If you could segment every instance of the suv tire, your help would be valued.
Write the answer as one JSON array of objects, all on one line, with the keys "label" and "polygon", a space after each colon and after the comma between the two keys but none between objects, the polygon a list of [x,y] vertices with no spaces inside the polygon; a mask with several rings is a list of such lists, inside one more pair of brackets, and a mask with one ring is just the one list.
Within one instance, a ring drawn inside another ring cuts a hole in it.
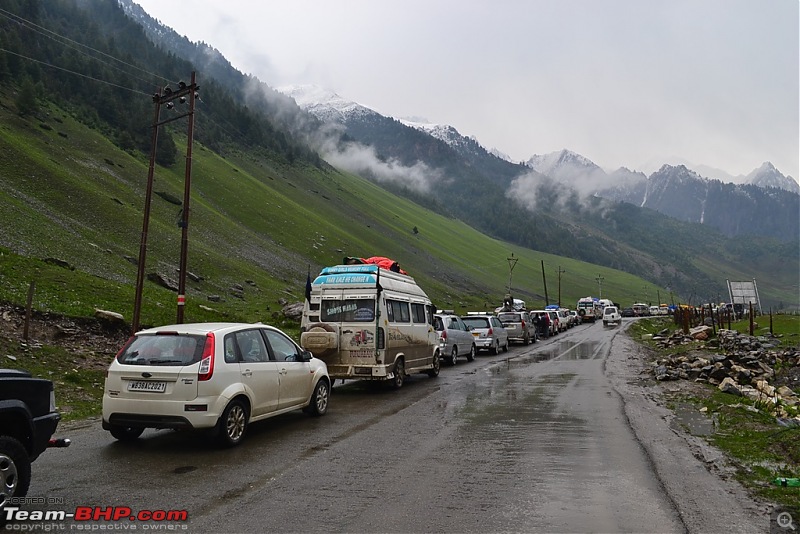
[{"label": "suv tire", "polygon": [[476,355],[477,351],[476,346],[472,344],[469,352],[467,355],[467,361],[471,362],[475,360]]},{"label": "suv tire", "polygon": [[[6,503],[13,497],[22,497],[26,495],[31,481],[31,463],[27,452],[23,445],[16,439],[10,436],[0,436],[0,501]],[[5,520],[4,515],[0,515],[0,526]]]}]

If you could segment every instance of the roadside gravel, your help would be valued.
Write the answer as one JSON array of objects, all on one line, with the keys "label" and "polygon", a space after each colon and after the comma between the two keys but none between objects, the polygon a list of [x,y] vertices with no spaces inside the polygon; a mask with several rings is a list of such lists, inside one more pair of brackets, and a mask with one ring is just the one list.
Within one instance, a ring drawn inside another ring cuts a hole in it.
[{"label": "roadside gravel", "polygon": [[682,430],[676,430],[671,423],[676,416],[664,403],[669,388],[693,388],[699,386],[689,382],[665,384],[656,382],[649,371],[647,351],[621,331],[613,340],[610,356],[606,362],[606,372],[625,405],[625,414],[632,429],[649,458],[666,493],[672,501],[688,532],[768,532],[770,528],[770,514],[773,507],[768,503],[757,502],[733,477],[733,468],[727,463],[724,453],[702,439]]}]

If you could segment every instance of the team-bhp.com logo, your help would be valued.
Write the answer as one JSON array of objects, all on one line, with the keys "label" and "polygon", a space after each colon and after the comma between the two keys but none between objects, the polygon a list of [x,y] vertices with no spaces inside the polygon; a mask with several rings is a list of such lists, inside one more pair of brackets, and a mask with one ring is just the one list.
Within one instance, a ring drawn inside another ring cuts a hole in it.
[{"label": "team-bhp.com logo", "polygon": [[180,523],[188,521],[188,510],[142,510],[134,512],[130,507],[96,507],[82,506],[76,507],[75,512],[68,512],[61,510],[23,510],[18,507],[8,506],[3,511],[4,519],[10,523],[5,526],[6,530],[22,530],[20,522],[39,522],[54,523],[72,521],[76,523],[72,525],[78,530],[94,530],[92,526],[102,522],[123,523],[139,522],[144,523]]}]

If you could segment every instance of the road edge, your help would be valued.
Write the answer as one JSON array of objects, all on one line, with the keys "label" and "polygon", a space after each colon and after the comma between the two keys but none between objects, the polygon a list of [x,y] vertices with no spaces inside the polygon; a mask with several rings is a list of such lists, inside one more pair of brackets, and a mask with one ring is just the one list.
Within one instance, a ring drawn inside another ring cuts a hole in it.
[{"label": "road edge", "polygon": [[741,484],[726,475],[725,454],[704,440],[683,431],[676,431],[669,425],[675,414],[660,401],[663,391],[658,383],[654,383],[641,347],[628,335],[626,324],[613,336],[604,371],[622,401],[627,422],[652,464],[661,484],[688,532],[769,532],[771,506],[755,500]]}]

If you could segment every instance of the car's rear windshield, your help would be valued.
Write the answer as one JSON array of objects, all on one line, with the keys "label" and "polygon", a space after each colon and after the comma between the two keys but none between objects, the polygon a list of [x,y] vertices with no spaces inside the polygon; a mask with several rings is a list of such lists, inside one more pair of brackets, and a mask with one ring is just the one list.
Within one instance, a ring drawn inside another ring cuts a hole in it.
[{"label": "car's rear windshield", "polygon": [[502,323],[521,322],[519,314],[515,313],[499,313],[498,318]]},{"label": "car's rear windshield", "polygon": [[149,365],[184,366],[199,362],[201,359],[206,340],[206,336],[182,334],[142,334],[135,337],[132,343],[117,357],[117,361],[122,364],[133,365]]},{"label": "car's rear windshield", "polygon": [[488,317],[462,317],[463,321],[469,326],[475,328],[487,328],[490,326]]}]

